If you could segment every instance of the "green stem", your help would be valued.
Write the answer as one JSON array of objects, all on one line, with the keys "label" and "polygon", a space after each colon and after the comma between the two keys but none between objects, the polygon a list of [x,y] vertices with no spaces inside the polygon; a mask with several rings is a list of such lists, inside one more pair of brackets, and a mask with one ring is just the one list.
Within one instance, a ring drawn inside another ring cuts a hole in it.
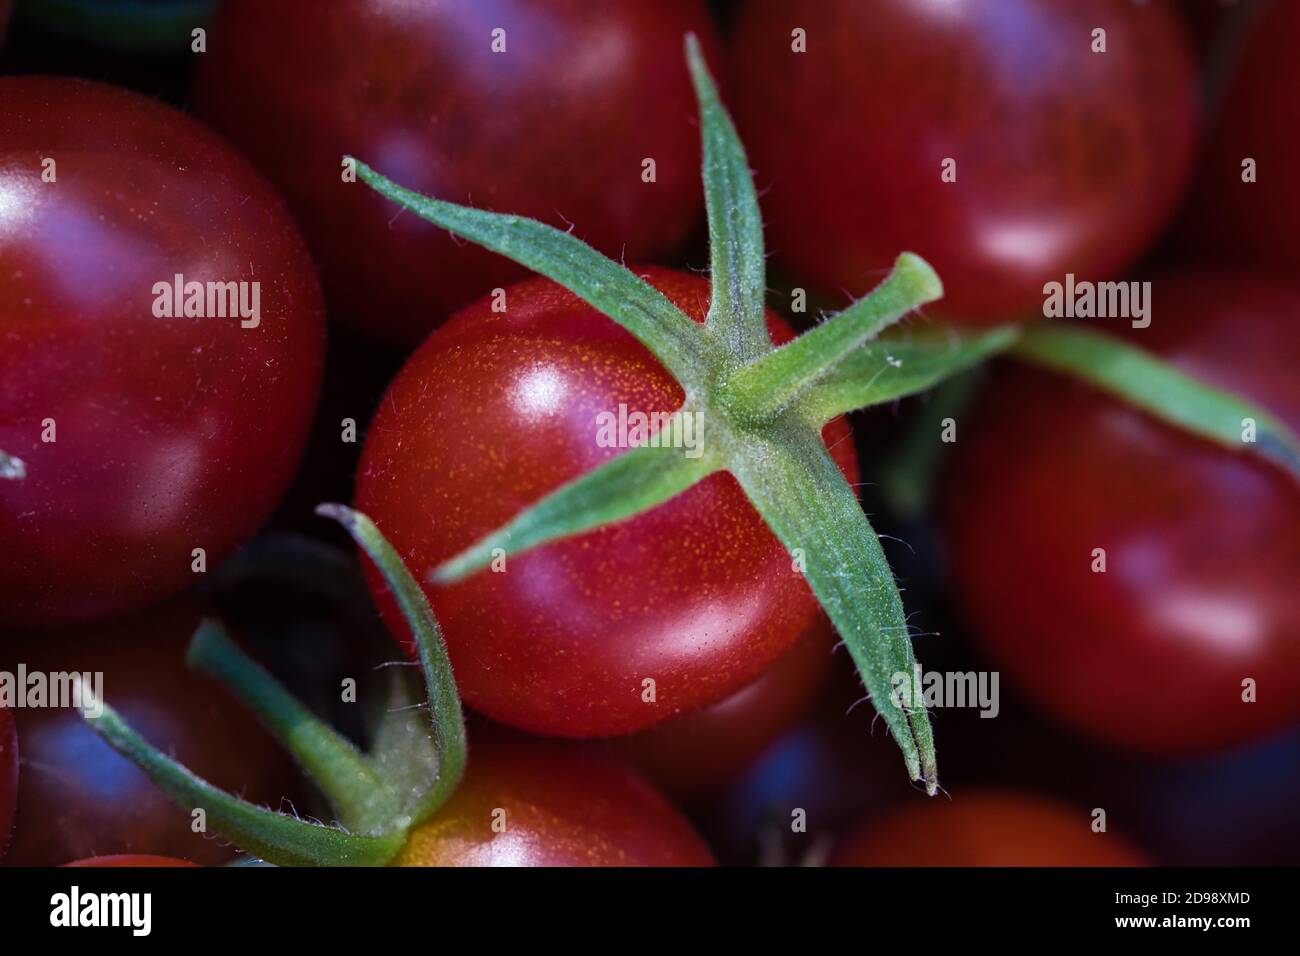
[{"label": "green stem", "polygon": [[704,331],[649,283],[604,256],[569,233],[518,215],[491,213],[429,198],[399,186],[362,162],[346,157],[356,163],[358,177],[382,196],[457,235],[503,255],[551,279],[618,322],[648,348],[690,393],[703,381],[705,368],[700,354],[708,348]]},{"label": "green stem", "polygon": [[[1031,327],[1011,351],[1017,358],[1080,379],[1168,423],[1235,452],[1252,452],[1288,471],[1293,478],[1300,479],[1300,439],[1283,422],[1262,407],[1189,376],[1158,357],[1110,335],[1072,325],[1052,324]],[[1247,423],[1253,423],[1253,442],[1246,439],[1251,433]]]},{"label": "green stem", "polygon": [[892,401],[923,392],[1005,350],[1015,343],[1022,331],[1016,326],[1007,326],[980,333],[960,335],[949,329],[901,338],[876,339],[846,358],[811,388],[804,403],[816,420],[823,423],[841,414]]},{"label": "green stem", "polygon": [[697,458],[688,458],[681,448],[646,445],[627,451],[549,494],[510,522],[443,564],[433,574],[439,583],[452,583],[490,564],[495,551],[514,555],[546,542],[600,527],[642,512],[681,493],[722,466],[717,454],[705,451]]},{"label": "green stem", "polygon": [[244,850],[280,865],[382,865],[394,856],[406,840],[404,831],[365,835],[310,823],[246,802],[210,784],[150,745],[110,707],[96,700],[92,691],[83,683],[84,712],[101,711],[98,717],[86,717],[87,724],[117,751],[141,768],[175,802],[191,811],[201,809],[214,828]]},{"label": "green stem", "polygon": [[413,822],[418,823],[430,816],[451,796],[463,775],[467,758],[467,747],[464,718],[443,636],[427,598],[397,553],[370,519],[362,513],[338,504],[322,504],[316,509],[318,514],[336,520],[349,533],[378,569],[388,585],[415,640],[427,688],[430,714],[436,741],[436,765],[430,768],[434,775],[432,785],[417,797],[411,812]]},{"label": "green stem", "polygon": [[884,329],[915,309],[942,296],[942,284],[933,269],[921,257],[904,252],[898,258],[890,275],[867,296],[805,334],[740,369],[719,387],[718,400],[743,420],[753,423],[771,421],[821,378]]},{"label": "green stem", "polygon": [[720,101],[695,34],[689,34],[686,43],[688,62],[700,106],[704,179],[711,259],[712,293],[706,326],[724,340],[728,352],[741,362],[747,362],[771,350],[765,323],[766,272],[761,215],[745,151],[730,119]]},{"label": "green stem", "polygon": [[204,619],[192,639],[187,657],[189,665],[218,679],[256,713],[321,788],[341,821],[351,829],[369,832],[393,817],[396,801],[361,753],[346,739],[317,718],[264,669],[237,647],[217,622]]},{"label": "green stem", "polygon": [[804,575],[851,654],[876,709],[888,725],[902,752],[911,779],[922,782],[930,794],[937,792],[937,764],[932,732],[924,707],[910,712],[895,705],[892,693],[896,674],[912,675],[915,663],[909,630],[899,591],[881,546],[850,486],[829,454],[817,432],[790,423],[779,441],[745,451],[733,469],[738,481],[774,533],[793,555],[802,556]]}]

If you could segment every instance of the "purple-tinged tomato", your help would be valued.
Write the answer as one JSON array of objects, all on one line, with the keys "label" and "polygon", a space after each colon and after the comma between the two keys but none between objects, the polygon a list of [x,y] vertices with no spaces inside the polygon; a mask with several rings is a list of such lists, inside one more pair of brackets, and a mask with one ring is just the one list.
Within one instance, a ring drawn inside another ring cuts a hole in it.
[{"label": "purple-tinged tomato", "polygon": [[322,363],[325,319],[313,265],[293,223],[270,188],[247,163],[206,128],[153,99],[75,78],[0,77],[0,428],[0,451],[19,478],[0,479],[0,626],[46,626],[123,612],[177,592],[246,541],[269,515],[293,475],[311,423]]}]

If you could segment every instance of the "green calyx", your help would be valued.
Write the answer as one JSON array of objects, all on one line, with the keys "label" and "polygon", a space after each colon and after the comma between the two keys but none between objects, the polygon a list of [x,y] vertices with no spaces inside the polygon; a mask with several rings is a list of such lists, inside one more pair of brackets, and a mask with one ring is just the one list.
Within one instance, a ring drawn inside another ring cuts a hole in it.
[{"label": "green calyx", "polygon": [[[850,651],[871,699],[900,747],[909,775],[933,795],[939,786],[931,725],[924,709],[904,710],[891,692],[894,675],[913,673],[914,657],[901,597],[875,533],[820,438],[821,426],[838,415],[924,391],[1000,352],[1076,376],[1203,437],[1229,445],[1229,418],[1252,406],[1194,381],[1157,359],[1100,333],[1040,325],[1010,325],[967,335],[946,328],[890,329],[901,318],[942,296],[942,281],[922,257],[903,251],[889,276],[868,295],[783,347],[773,348],[764,321],[766,278],[761,216],[745,152],[720,100],[694,36],[686,37],[686,55],[700,105],[704,180],[711,258],[711,303],[703,327],[692,321],[645,280],[565,232],[520,216],[486,212],[418,195],[355,159],[359,179],[393,202],[461,238],[502,254],[563,286],[633,334],[679,382],[687,396],[677,416],[701,415],[706,424],[706,447],[689,453],[666,442],[635,447],[548,495],[431,573],[436,582],[451,583],[488,566],[496,549],[511,554],[622,520],[661,504],[717,471],[729,471],[792,556],[791,573],[802,573]],[[1260,411],[1261,445],[1297,473],[1296,440],[1276,420]],[[1160,388],[1147,387],[1140,375],[1158,371]],[[1069,352],[1085,344],[1088,361],[1072,361]],[[1116,368],[1141,374],[1132,382],[1113,372]]]},{"label": "green calyx", "polygon": [[[85,719],[112,747],[137,764],[162,790],[189,812],[201,807],[211,827],[245,851],[278,865],[381,865],[391,860],[406,842],[411,829],[434,814],[453,792],[464,773],[467,751],[462,711],[441,633],[423,592],[388,542],[366,516],[340,505],[321,505],[317,512],[340,522],[380,571],[390,588],[417,643],[427,693],[422,696],[406,675],[395,669],[384,716],[374,732],[370,751],[365,753],[310,712],[257,663],[245,656],[216,621],[203,621],[192,639],[187,658],[191,667],[214,676],[252,709],[328,798],[337,821],[332,825],[313,823],[250,803],[209,784],[149,744],[104,702],[100,716]],[[98,709],[89,701],[86,711]]]},{"label": "green calyx", "polygon": [[[870,693],[900,746],[910,775],[933,794],[938,786],[933,738],[925,711],[906,712],[890,703],[891,676],[911,672],[915,661],[899,592],[877,539],[854,494],[820,438],[824,423],[847,410],[840,402],[859,397],[841,382],[821,384],[851,363],[865,363],[854,380],[877,389],[881,402],[901,394],[886,384],[897,367],[893,345],[875,339],[882,330],[943,293],[938,276],[919,256],[903,253],[889,277],[871,294],[784,347],[774,349],[764,324],[766,279],[760,212],[746,156],[706,68],[697,41],[687,37],[687,56],[701,108],[703,171],[711,246],[712,296],[705,324],[696,324],[648,283],[567,233],[521,217],[483,212],[412,194],[358,161],[358,177],[389,199],[458,235],[505,255],[556,281],[629,330],[681,383],[687,397],[677,416],[700,415],[706,437],[702,450],[647,445],[632,449],[548,496],[435,572],[439,581],[455,580],[487,566],[496,547],[513,553],[634,515],[672,498],[718,470],[733,473],[765,521],[792,553],[790,574],[803,574],[850,650]],[[978,338],[896,346],[921,350],[933,364],[968,364],[982,354]]]}]

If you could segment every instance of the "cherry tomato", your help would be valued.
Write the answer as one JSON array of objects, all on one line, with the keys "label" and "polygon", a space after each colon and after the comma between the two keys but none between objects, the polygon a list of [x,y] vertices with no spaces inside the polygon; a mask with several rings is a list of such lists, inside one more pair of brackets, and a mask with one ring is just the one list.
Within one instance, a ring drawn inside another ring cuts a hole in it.
[{"label": "cherry tomato", "polygon": [[[358,182],[343,182],[341,159],[349,153],[416,191],[499,211],[524,214],[566,227],[611,256],[651,261],[667,257],[691,230],[701,205],[697,112],[683,53],[683,35],[694,30],[711,49],[715,43],[707,10],[699,0],[636,0],[594,5],[581,0],[383,3],[335,0],[325,12],[312,0],[232,0],[221,5],[200,64],[196,100],[200,113],[246,150],[287,196],[321,264],[333,306],[371,335],[412,344],[470,300],[525,276],[527,270],[409,215],[395,215],[392,205]],[[646,160],[654,160],[653,183],[643,180]]]},{"label": "cherry tomato", "polygon": [[679,802],[696,802],[715,795],[746,770],[780,733],[806,713],[824,683],[832,664],[832,651],[836,639],[832,627],[824,617],[816,618],[807,634],[750,684],[721,701],[612,742],[614,749],[628,755],[659,787]]},{"label": "cherry tomato", "polygon": [[[1070,272],[1095,279],[1118,272],[1140,255],[1171,213],[1189,168],[1196,123],[1194,75],[1188,44],[1168,3],[1107,0],[829,0],[800,6],[775,0],[751,0],[739,12],[734,48],[737,121],[759,178],[770,250],[798,277],[829,293],[865,293],[904,248],[925,256],[943,278],[946,296],[935,312],[960,321],[1004,322],[1021,310],[1041,310],[1043,285]],[[1094,29],[1105,29],[1106,52],[1093,53]],[[807,52],[796,52],[799,29]]]},{"label": "cherry tomato", "polygon": [[834,850],[830,863],[837,866],[944,866],[951,867],[1140,866],[1148,863],[1139,852],[1111,832],[1093,832],[1091,813],[1086,809],[1063,806],[1036,796],[1017,792],[973,791],[933,800],[910,803],[853,834]]},{"label": "cherry tomato", "polygon": [[121,854],[87,858],[62,865],[66,867],[87,868],[106,868],[137,867],[160,868],[191,867],[197,865],[188,861],[169,857],[141,854]]},{"label": "cherry tomato", "polygon": [[[963,423],[947,478],[944,503],[956,594],[971,625],[995,662],[1039,708],[1106,744],[1154,754],[1191,753],[1253,739],[1300,716],[1300,491],[1288,475],[1252,455],[1226,451],[1164,425],[1084,386],[1028,369],[1014,368],[1001,377]],[[1209,274],[1156,280],[1151,294],[1155,312],[1149,329],[1129,331],[1134,341],[1204,379],[1247,396],[1300,430],[1300,336],[1300,289],[1253,278]],[[1257,685],[1257,701],[1244,702],[1246,680]]]},{"label": "cherry tomato", "polygon": [[0,859],[3,859],[7,849],[15,811],[19,768],[19,756],[16,726],[12,711],[8,708],[0,707]]},{"label": "cherry tomato", "polygon": [[[718,473],[651,511],[608,527],[510,557],[501,573],[485,570],[449,587],[425,586],[445,634],[464,702],[501,722],[536,732],[572,736],[600,736],[630,732],[725,697],[751,682],[807,631],[821,611],[805,581],[729,473]],[[493,312],[490,297],[458,313],[420,348],[393,382],[368,430],[358,478],[357,507],[373,518],[419,579],[545,495],[626,449],[600,446],[599,416],[673,411],[685,398],[679,385],[627,331],[548,280],[531,280],[506,290],[507,312]],[[650,268],[647,278],[696,321],[704,321],[710,286],[702,277]],[[856,461],[847,424],[837,419],[825,433],[850,481],[856,480]],[[394,633],[405,638],[406,630],[378,575],[368,568],[373,591]],[[770,314],[770,329],[780,341],[791,337],[788,326]]]},{"label": "cherry tomato", "polygon": [[[311,261],[286,213],[264,182],[213,135],[191,120],[145,97],[86,81],[40,77],[0,77],[0,382],[0,450],[25,462],[25,479],[0,481],[0,624],[34,626],[103,616],[159,599],[195,580],[196,561],[211,569],[267,518],[292,475],[310,425],[323,360],[323,312]],[[187,283],[238,283],[248,317],[167,317],[177,275]]]},{"label": "cherry tomato", "polygon": [[[1300,60],[1294,51],[1300,42],[1300,3],[1276,3],[1263,10],[1254,20],[1246,42],[1237,55],[1236,68],[1217,111],[1216,121],[1201,160],[1201,172],[1189,210],[1189,220],[1179,234],[1198,252],[1214,262],[1269,269],[1291,278],[1300,270],[1300,188],[1295,171],[1300,164],[1300,103],[1294,93],[1300,85]],[[1247,161],[1254,163],[1248,174]]]},{"label": "cherry tomato", "polygon": [[[262,804],[280,809],[283,798],[297,798],[297,780],[290,761],[249,712],[212,680],[186,668],[185,649],[200,615],[188,602],[172,601],[139,615],[56,634],[6,635],[2,668],[14,673],[21,662],[29,673],[102,672],[101,697],[148,740],[210,782]],[[46,866],[85,857],[118,854],[160,854],[215,865],[232,859],[237,852],[218,838],[193,831],[193,816],[175,805],[146,776],[87,727],[80,712],[74,708],[28,707],[16,711],[23,750],[16,819],[8,864]]]},{"label": "cherry tomato", "polygon": [[472,738],[467,774],[447,804],[429,821],[417,828],[393,864],[400,866],[710,866],[713,855],[686,820],[635,772],[623,765],[580,750],[572,744],[532,739],[494,728],[481,728]]}]

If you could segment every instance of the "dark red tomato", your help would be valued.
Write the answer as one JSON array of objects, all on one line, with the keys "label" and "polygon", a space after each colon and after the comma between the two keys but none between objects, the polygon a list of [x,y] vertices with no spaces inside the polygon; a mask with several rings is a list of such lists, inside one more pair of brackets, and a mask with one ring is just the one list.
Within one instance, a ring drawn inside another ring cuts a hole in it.
[{"label": "dark red tomato", "polygon": [[718,702],[610,743],[615,750],[626,754],[659,786],[677,801],[697,801],[716,795],[754,763],[775,738],[808,711],[830,672],[835,636],[829,621],[820,615],[794,646],[749,685]]},{"label": "dark red tomato", "polygon": [[[195,581],[193,549],[203,548],[208,569],[245,540],[271,511],[292,475],[309,428],[322,364],[324,315],[310,258],[277,198],[251,168],[202,126],[153,100],[102,85],[72,79],[0,77],[0,416],[0,450],[25,462],[26,479],[0,481],[0,625],[41,626],[104,615],[153,601]],[[165,296],[154,284],[172,286],[178,274],[188,283],[241,283],[248,317],[216,317],[217,296],[207,317],[160,317]]]},{"label": "dark red tomato", "polygon": [[[1158,232],[1180,193],[1192,153],[1196,103],[1190,52],[1168,3],[1121,0],[834,0],[798,5],[775,0],[750,0],[739,13],[734,47],[737,120],[759,178],[770,249],[796,276],[829,293],[865,293],[904,249],[925,256],[943,278],[946,294],[937,313],[963,321],[1002,321],[1023,310],[1041,310],[1043,284],[1071,273],[1094,279],[1118,272],[1139,255]],[[1106,29],[1106,53],[1091,53],[1093,28]],[[806,31],[806,53],[792,51],[795,29]],[[947,160],[955,161],[955,181],[943,180]]]},{"label": "dark red tomato", "polygon": [[[1082,385],[1026,369],[1007,369],[965,420],[947,476],[944,504],[955,588],[970,622],[995,662],[1041,709],[1106,744],[1157,754],[1195,752],[1252,739],[1300,716],[1300,490],[1289,476],[1256,458],[1226,451],[1175,430]],[[1241,392],[1300,430],[1300,289],[1244,277],[1202,275],[1159,279],[1153,287],[1154,317],[1151,328],[1130,333],[1135,341],[1212,383]],[[1243,680],[1257,682],[1258,702],[1243,702]],[[1094,549],[1104,549],[1106,571],[1096,574]]]},{"label": "dark red tomato", "polygon": [[[450,587],[425,585],[445,633],[462,696],[469,705],[504,723],[541,733],[593,737],[630,732],[721,699],[752,681],[805,633],[821,612],[807,584],[729,473],[716,474],[650,512],[600,530],[510,557],[502,574],[486,570]],[[615,323],[548,280],[531,280],[507,290],[507,313],[495,313],[486,299],[458,313],[416,352],[387,392],[368,431],[358,478],[357,507],[375,519],[419,579],[548,493],[625,450],[601,446],[600,415],[672,411],[684,400],[682,389],[642,345]],[[642,274],[698,322],[703,320],[709,301],[709,284],[699,276],[651,268]],[[852,482],[858,473],[848,425],[839,419],[827,427],[826,438]],[[406,630],[373,570],[370,583],[395,634]],[[790,338],[789,327],[769,313],[769,329],[779,341]]]},{"label": "dark red tomato", "polygon": [[0,707],[0,859],[3,859],[7,849],[16,806],[19,765],[19,754],[15,720],[11,709]]},{"label": "dark red tomato", "polygon": [[[350,153],[412,189],[453,201],[539,218],[575,233],[613,257],[648,262],[668,257],[692,227],[701,204],[697,111],[684,58],[683,35],[694,30],[711,50],[715,45],[709,14],[700,0],[634,0],[594,5],[584,0],[380,3],[365,0],[336,0],[324,11],[315,0],[230,0],[221,5],[200,64],[196,99],[200,113],[245,149],[287,196],[321,264],[332,306],[372,336],[417,343],[450,313],[489,291],[525,277],[526,270],[395,208],[361,183],[342,181],[341,157]],[[655,160],[655,183],[642,181],[645,159]],[[505,52],[493,52],[494,30],[504,37]]]},{"label": "dark red tomato", "polygon": [[[1239,51],[1236,70],[1221,103],[1201,161],[1201,172],[1181,237],[1215,263],[1229,262],[1252,268],[1264,267],[1293,278],[1300,270],[1300,183],[1296,174],[1300,162],[1300,60],[1295,51],[1300,42],[1300,3],[1285,2],[1274,4],[1255,19],[1245,46]],[[1255,182],[1243,182],[1243,161],[1253,159]]]},{"label": "dark red tomato", "polygon": [[169,857],[140,854],[120,854],[94,857],[63,864],[65,867],[88,868],[110,868],[133,867],[164,868],[191,867],[197,865],[188,861]]},{"label": "dark red tomato", "polygon": [[429,821],[417,828],[393,864],[402,866],[712,866],[712,853],[686,820],[638,774],[622,764],[584,752],[573,744],[532,739],[495,728],[484,728],[472,735],[467,774],[447,804]]},{"label": "dark red tomato", "polygon": [[[23,663],[28,672],[102,672],[102,697],[148,740],[214,784],[276,809],[299,793],[291,761],[245,708],[212,680],[186,668],[186,644],[199,619],[195,608],[174,600],[144,613],[71,632],[4,636],[2,666],[13,673]],[[48,866],[92,856],[120,854],[155,854],[179,857],[203,864],[220,864],[233,858],[237,851],[214,835],[193,832],[191,814],[174,805],[144,774],[91,731],[76,708],[25,708],[17,711],[23,758],[13,839],[7,863]]]},{"label": "dark red tomato", "polygon": [[1087,809],[1070,807],[1024,793],[979,790],[922,802],[913,802],[864,827],[837,847],[830,858],[831,866],[1043,867],[1143,866],[1149,863],[1139,852],[1111,832],[1093,832],[1091,814]]}]

